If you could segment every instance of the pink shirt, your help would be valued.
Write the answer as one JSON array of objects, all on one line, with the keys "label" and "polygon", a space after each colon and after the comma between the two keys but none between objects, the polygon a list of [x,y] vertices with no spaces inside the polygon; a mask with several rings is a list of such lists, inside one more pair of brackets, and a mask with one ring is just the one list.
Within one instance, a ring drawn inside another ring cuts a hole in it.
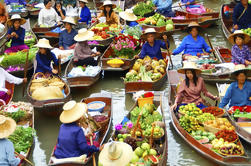
[{"label": "pink shirt", "polygon": [[204,80],[200,77],[199,77],[197,82],[197,86],[192,82],[189,83],[189,87],[188,88],[184,79],[183,81],[179,87],[175,103],[179,104],[184,103],[193,103],[197,104],[201,103],[204,104],[204,101],[201,96],[201,92],[206,96],[214,100],[215,100],[215,97],[209,92],[207,90],[205,86]]}]

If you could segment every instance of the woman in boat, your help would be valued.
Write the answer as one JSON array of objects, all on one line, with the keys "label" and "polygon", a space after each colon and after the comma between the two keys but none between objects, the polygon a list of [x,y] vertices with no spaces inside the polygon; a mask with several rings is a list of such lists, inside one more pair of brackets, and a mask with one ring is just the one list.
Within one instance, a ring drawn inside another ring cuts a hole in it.
[{"label": "woman in boat", "polygon": [[89,2],[86,0],[79,0],[80,9],[79,18],[80,16],[79,21],[81,23],[83,23],[87,25],[91,22],[91,14],[89,8],[85,5]]},{"label": "woman in boat", "polygon": [[94,57],[100,55],[100,52],[95,53],[95,52],[92,51],[88,44],[87,40],[94,36],[94,32],[93,31],[89,31],[85,28],[79,30],[77,35],[74,38],[74,40],[78,42],[75,47],[73,59],[75,65],[78,66],[89,65],[93,66],[97,66],[98,62],[98,61],[94,59]]},{"label": "woman in boat", "polygon": [[0,4],[0,22],[1,24],[5,24],[7,20],[8,16],[7,18],[7,14],[5,6],[1,3]]},{"label": "woman in boat", "polygon": [[119,22],[119,19],[117,15],[113,10],[113,9],[117,7],[116,6],[115,4],[111,4],[113,3],[109,0],[105,0],[107,1],[104,1],[103,6],[100,7],[100,11],[101,9],[102,11],[98,17],[98,18],[102,17],[106,17],[106,24],[108,25],[117,24],[118,26]]},{"label": "woman in boat", "polygon": [[24,44],[25,33],[25,29],[21,27],[26,21],[23,17],[22,19],[21,16],[17,14],[13,14],[15,15],[12,15],[11,19],[7,21],[7,23],[10,28],[8,30],[7,34],[7,38],[12,40],[11,43],[11,47],[5,50],[5,53],[8,54],[14,52],[16,52],[24,50],[28,50],[29,48],[28,46]]},{"label": "woman in boat", "polygon": [[232,17],[234,26],[234,30],[251,28],[251,4],[248,4],[248,0],[241,0],[240,3],[237,4],[234,8],[233,15]]},{"label": "woman in boat", "polygon": [[121,18],[125,20],[125,24],[131,27],[133,27],[139,25],[136,21],[137,20],[137,16],[135,15],[134,14],[132,10],[131,9],[127,9],[123,12],[120,12],[119,15]]},{"label": "woman in boat", "polygon": [[4,0],[4,1],[6,5],[10,5],[12,3],[17,3],[17,4],[25,6],[27,4],[25,0]]},{"label": "woman in boat", "polygon": [[175,17],[175,13],[172,10],[172,0],[152,0],[153,4],[157,7],[153,8],[158,11],[157,12],[165,16],[166,17]]},{"label": "woman in boat", "polygon": [[[63,107],[63,111],[60,116],[60,120],[63,124],[60,127],[58,138],[57,142],[56,149],[54,152],[55,157],[58,158],[63,158],[78,157],[85,154],[86,155],[90,155],[95,152],[97,152],[101,149],[93,145],[88,145],[87,142],[84,131],[83,130],[80,125],[81,123],[82,117],[85,116],[86,112],[87,112],[87,108],[86,104],[82,103],[77,103],[74,101],[68,101]],[[91,133],[87,135],[89,136],[93,135]]]},{"label": "woman in boat", "polygon": [[220,108],[224,108],[227,104],[229,104],[229,108],[233,106],[251,106],[251,82],[249,81],[247,81],[247,77],[250,77],[251,75],[251,70],[245,67],[245,65],[241,64],[235,66],[235,71],[231,74],[231,78],[234,79],[236,79],[236,81],[231,83],[226,92],[226,93],[221,102],[219,105]]},{"label": "woman in boat", "polygon": [[57,13],[53,7],[52,9],[52,4],[51,0],[44,0],[44,2],[45,8],[41,9],[39,13],[38,20],[38,25],[41,27],[50,27],[54,26],[58,24],[60,24],[60,17]]},{"label": "woman in boat", "polygon": [[[165,35],[164,34],[163,39],[165,40],[163,41],[159,40],[157,40],[155,39],[160,37],[159,33],[156,32],[154,28],[148,28],[144,31],[146,32],[141,36],[142,39],[146,41],[143,45],[142,48],[140,55],[141,56],[136,55],[135,58],[139,58],[143,59],[145,56],[149,56],[151,58],[163,59],[161,52],[161,48],[166,49],[168,44],[168,48],[169,46],[169,41],[167,40],[167,36]],[[167,46],[165,42],[164,41],[165,41],[168,41],[167,42]]]},{"label": "woman in boat", "polygon": [[[179,47],[174,50],[173,49],[172,55],[176,55],[184,51],[184,55],[200,56],[204,54],[208,54],[207,55],[212,52],[212,50],[208,45],[204,39],[204,38],[199,35],[198,36],[199,28],[200,28],[199,24],[195,22],[191,22],[188,26],[188,31],[190,34],[185,37],[184,38],[179,46]],[[204,53],[203,51],[204,50],[208,53]]]},{"label": "woman in boat", "polygon": [[213,100],[217,100],[220,98],[218,97],[213,95],[206,89],[204,81],[201,77],[197,76],[201,73],[201,70],[197,68],[195,63],[193,62],[185,62],[183,68],[179,69],[178,72],[184,74],[185,74],[185,78],[182,82],[178,88],[178,90],[176,98],[174,104],[171,109],[174,110],[178,110],[179,106],[184,105],[186,105],[190,103],[194,103],[201,109],[205,108],[205,101],[202,99],[201,94],[202,93],[207,97],[211,98]]},{"label": "woman in boat", "polygon": [[62,20],[65,19],[66,13],[64,9],[63,10],[62,5],[60,1],[56,1],[55,6],[55,11],[57,12],[58,16],[60,16]]},{"label": "woman in boat", "polygon": [[124,166],[128,165],[133,157],[133,150],[131,146],[126,143],[113,141],[114,142],[106,143],[102,151],[100,152],[99,157],[99,165],[106,166]]},{"label": "woman in boat", "polygon": [[194,4],[195,2],[195,0],[181,0],[181,3],[188,5]]},{"label": "woman in boat", "polygon": [[15,158],[15,151],[13,143],[7,138],[15,131],[16,127],[16,122],[11,118],[0,115],[0,154],[0,165],[11,166],[17,166],[21,163],[19,162],[24,159],[24,156],[22,155],[18,155],[18,159],[16,156]]},{"label": "woman in boat", "polygon": [[39,72],[45,73],[58,74],[58,70],[53,68],[52,70],[51,65],[52,60],[54,62],[54,66],[58,66],[58,60],[53,52],[51,52],[52,47],[47,39],[43,38],[44,39],[39,39],[38,43],[34,46],[37,46],[39,49],[38,53],[36,55],[37,66],[36,69],[36,73]]},{"label": "woman in boat", "polygon": [[251,65],[251,53],[248,46],[246,45],[249,41],[250,39],[249,35],[248,35],[244,33],[240,30],[236,30],[236,31],[228,37],[229,41],[233,44],[231,52],[232,56],[232,62],[236,64],[238,64]]},{"label": "woman in boat", "polygon": [[60,33],[59,42],[59,49],[63,50],[66,49],[71,49],[75,46],[72,46],[77,42],[74,39],[74,38],[77,34],[77,32],[72,26],[76,25],[74,19],[71,17],[66,17],[62,22],[64,23],[65,29],[66,30],[64,30]]}]

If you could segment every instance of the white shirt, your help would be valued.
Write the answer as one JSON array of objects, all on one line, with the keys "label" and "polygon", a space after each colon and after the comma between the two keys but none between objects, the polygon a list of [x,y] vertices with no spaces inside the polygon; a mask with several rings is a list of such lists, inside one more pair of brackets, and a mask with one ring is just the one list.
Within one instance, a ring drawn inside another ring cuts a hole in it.
[{"label": "white shirt", "polygon": [[60,15],[59,17],[54,8],[52,8],[48,9],[44,8],[40,10],[38,20],[38,25],[44,25],[48,27],[51,27],[55,25],[56,23],[57,25],[57,22],[61,20]]},{"label": "white shirt", "polygon": [[8,91],[5,87],[5,81],[8,81],[9,83],[20,84],[23,82],[23,79],[18,78],[14,76],[13,76],[6,71],[2,68],[0,66],[0,91],[8,92],[6,91]]}]

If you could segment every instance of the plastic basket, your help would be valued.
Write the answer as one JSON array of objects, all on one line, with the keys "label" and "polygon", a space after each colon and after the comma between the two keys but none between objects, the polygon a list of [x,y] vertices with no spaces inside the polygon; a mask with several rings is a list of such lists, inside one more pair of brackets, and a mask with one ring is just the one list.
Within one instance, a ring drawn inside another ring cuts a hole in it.
[{"label": "plastic basket", "polygon": [[149,97],[147,98],[138,98],[138,106],[141,107],[142,107],[146,104],[153,104],[153,98],[155,97]]}]

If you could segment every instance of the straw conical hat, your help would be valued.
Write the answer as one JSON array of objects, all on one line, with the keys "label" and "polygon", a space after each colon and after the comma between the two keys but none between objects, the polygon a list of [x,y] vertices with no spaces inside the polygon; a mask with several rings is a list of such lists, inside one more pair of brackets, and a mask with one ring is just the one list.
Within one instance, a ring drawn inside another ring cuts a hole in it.
[{"label": "straw conical hat", "polygon": [[227,38],[229,39],[228,40],[233,44],[235,44],[234,40],[234,36],[239,35],[243,35],[244,37],[244,44],[248,43],[250,39],[250,36],[242,31],[243,30],[237,30]]},{"label": "straw conical hat", "polygon": [[127,21],[136,21],[137,20],[137,16],[135,15],[134,14],[132,10],[131,9],[126,9],[124,12],[120,12],[119,15],[121,18]]},{"label": "straw conical hat", "polygon": [[6,117],[2,115],[0,115],[0,139],[9,137],[15,130],[16,128],[16,122],[12,119],[8,117]]},{"label": "straw conical hat", "polygon": [[110,0],[106,0],[106,2],[105,0],[103,4],[100,8],[100,10],[104,10],[104,7],[108,5],[111,5],[113,7],[111,8],[116,8],[116,5],[111,2]]},{"label": "straw conical hat", "polygon": [[26,23],[26,20],[24,18],[20,18],[22,17],[18,14],[15,14],[10,17],[12,18],[8,20],[7,23],[9,27],[13,25],[14,20],[20,20],[20,24],[22,25]]},{"label": "straw conical hat", "polygon": [[62,22],[67,23],[69,23],[73,25],[76,25],[75,21],[73,17],[65,17],[64,21],[63,19]]},{"label": "straw conical hat", "polygon": [[94,32],[92,31],[87,30],[86,28],[83,28],[79,30],[78,33],[74,38],[75,41],[79,42],[89,40],[90,38],[94,36]]},{"label": "straw conical hat", "polygon": [[78,0],[81,2],[88,3],[88,0]]},{"label": "straw conical hat", "polygon": [[154,28],[148,28],[143,32],[145,33],[141,35],[141,38],[145,40],[146,40],[147,36],[147,34],[155,34],[155,38],[159,38],[160,34],[157,32],[156,31]]},{"label": "straw conical hat", "polygon": [[250,68],[246,68],[245,65],[241,64],[237,64],[239,65],[236,65],[233,72],[232,72],[230,77],[231,79],[235,79],[236,78],[236,74],[239,72],[244,71],[242,72],[246,72],[247,76],[246,74],[247,77],[251,76],[251,69]]},{"label": "straw conical hat", "polygon": [[197,66],[195,62],[184,62],[183,68],[178,69],[179,74],[180,73],[185,74],[185,71],[188,70],[195,70],[197,75],[201,73],[202,71],[201,70],[197,68]]},{"label": "straw conical hat", "polygon": [[41,48],[45,48],[52,49],[53,48],[50,44],[48,39],[42,38],[43,39],[39,39],[38,43],[34,46]]}]

